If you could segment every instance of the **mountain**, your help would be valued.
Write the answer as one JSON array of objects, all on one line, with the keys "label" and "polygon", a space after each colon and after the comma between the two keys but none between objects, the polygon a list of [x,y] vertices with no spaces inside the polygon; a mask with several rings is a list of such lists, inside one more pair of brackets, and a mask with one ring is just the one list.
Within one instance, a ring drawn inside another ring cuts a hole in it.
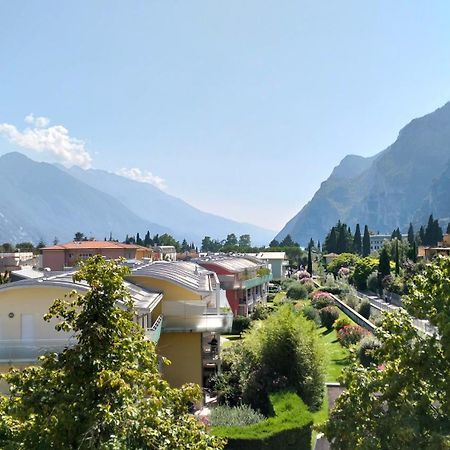
[{"label": "mountain", "polygon": [[306,244],[310,238],[323,240],[330,228],[340,219],[352,227],[358,223],[362,225],[367,224],[371,230],[387,233],[398,227],[406,232],[410,220],[417,225],[425,223],[430,213],[434,213],[435,217],[450,218],[450,102],[432,113],[412,121],[401,130],[396,141],[385,150],[369,158],[352,155],[346,156],[334,170],[328,179],[324,181],[310,202],[302,208],[298,214],[292,218],[278,234],[276,239],[283,239],[287,234],[291,234],[292,238],[302,244]]},{"label": "mountain", "polygon": [[[201,211],[178,198],[168,194],[157,188],[147,183],[139,182],[105,171],[92,169],[84,170],[75,166],[67,170],[72,176],[96,189],[108,194],[115,198],[137,215],[146,220],[162,224],[172,229],[178,239],[186,238],[190,241],[199,242],[206,235],[218,239],[223,239],[230,233],[234,233],[238,236],[242,234],[251,234],[252,243],[259,245],[267,244],[273,238],[273,232],[250,224],[237,222],[212,214]],[[155,230],[149,229],[152,234]]]},{"label": "mountain", "polygon": [[148,222],[127,209],[123,204],[111,196],[95,189],[75,178],[51,164],[36,162],[19,153],[9,153],[0,157],[0,242],[38,241],[42,239],[47,243],[51,243],[56,236],[61,242],[73,239],[74,233],[80,231],[101,239],[112,232],[115,237],[122,238],[128,233],[151,228],[158,233],[171,232],[169,228]]}]

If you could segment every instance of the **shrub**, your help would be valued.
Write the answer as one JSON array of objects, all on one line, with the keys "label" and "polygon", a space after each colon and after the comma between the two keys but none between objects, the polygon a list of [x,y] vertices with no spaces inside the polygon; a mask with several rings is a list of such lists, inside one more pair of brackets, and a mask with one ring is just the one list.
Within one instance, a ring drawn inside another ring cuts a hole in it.
[{"label": "shrub", "polygon": [[380,342],[375,337],[371,335],[367,335],[360,341],[357,347],[357,355],[360,362],[363,366],[367,367],[377,362],[374,355],[374,351],[380,347]]},{"label": "shrub", "polygon": [[259,412],[254,410],[250,406],[243,404],[245,405],[234,406],[222,405],[215,407],[211,410],[210,420],[212,426],[248,426],[265,420],[265,416]]},{"label": "shrub", "polygon": [[338,331],[344,327],[352,324],[351,320],[348,317],[344,316],[339,318],[334,322],[334,328]]},{"label": "shrub", "polygon": [[354,344],[358,343],[361,339],[370,334],[367,330],[362,327],[358,325],[347,325],[340,329],[337,333],[337,338],[341,345],[345,347],[349,347]]},{"label": "shrub", "polygon": [[368,300],[364,299],[360,301],[358,308],[358,313],[362,316],[367,319],[369,319],[371,311],[371,308],[370,303]]},{"label": "shrub", "polygon": [[335,258],[334,258],[326,268],[328,272],[333,273],[337,277],[339,270],[343,267],[348,267],[346,268],[353,267],[361,258],[355,254],[349,253],[342,253]]},{"label": "shrub", "polygon": [[321,291],[317,291],[319,292],[314,293],[312,297],[311,303],[313,307],[317,309],[321,309],[323,308],[334,304],[334,301],[329,293]]},{"label": "shrub", "polygon": [[297,279],[298,280],[304,279],[305,278],[310,279],[311,275],[305,270],[298,270],[294,275]]},{"label": "shrub", "polygon": [[346,290],[343,288],[336,286],[325,286],[320,289],[324,292],[327,292],[331,294],[338,295],[339,295],[345,292]]},{"label": "shrub", "polygon": [[267,300],[268,302],[272,302],[274,299],[276,295],[277,294],[272,293],[268,293],[267,296]]},{"label": "shrub", "polygon": [[341,267],[338,272],[338,277],[341,278],[347,278],[350,274],[351,272],[349,268],[347,267]]},{"label": "shrub", "polygon": [[233,317],[232,332],[232,333],[239,334],[240,334],[244,331],[249,328],[251,321],[252,320],[248,317],[244,316],[238,316],[240,315]]},{"label": "shrub", "polygon": [[328,306],[321,309],[320,309],[319,313],[321,321],[322,326],[326,327],[330,331],[333,327],[334,322],[339,318],[339,310],[334,306]]},{"label": "shrub", "polygon": [[301,310],[301,313],[308,319],[314,322],[317,326],[321,326],[321,321],[319,313],[319,311],[313,307],[309,305],[305,305]]},{"label": "shrub", "polygon": [[377,268],[378,264],[378,260],[370,257],[366,257],[359,260],[355,265],[354,271],[352,277],[354,283],[357,288],[361,290],[367,290],[367,280],[370,274]]},{"label": "shrub", "polygon": [[357,297],[351,293],[347,293],[349,294],[345,294],[342,298],[342,302],[343,301],[351,308],[355,310],[356,310],[358,305],[359,305],[359,301],[358,297]]},{"label": "shrub", "polygon": [[378,293],[379,286],[378,277],[378,273],[376,272],[372,272],[369,276],[367,280],[367,286],[369,290],[376,293],[377,291]]},{"label": "shrub", "polygon": [[287,291],[288,288],[294,283],[296,283],[296,280],[292,278],[286,278],[282,280],[280,284],[283,291]]},{"label": "shrub", "polygon": [[260,303],[256,305],[251,314],[251,319],[254,320],[263,320],[267,318],[272,311],[272,309],[268,305],[261,303]]},{"label": "shrub", "polygon": [[312,416],[303,402],[297,395],[291,392],[282,392],[270,395],[270,400],[275,416],[255,424],[247,426],[223,427],[216,427],[212,429],[212,433],[217,436],[227,439],[228,443],[226,447],[227,450],[260,450],[273,449],[294,450],[310,448],[311,444]]},{"label": "shrub", "polygon": [[300,281],[301,284],[306,287],[307,291],[310,293],[315,289],[315,285],[312,279],[308,278],[302,278]]},{"label": "shrub", "polygon": [[303,299],[307,298],[308,294],[308,292],[305,286],[301,284],[296,282],[295,284],[291,284],[287,291],[287,296],[288,298],[296,300]]}]

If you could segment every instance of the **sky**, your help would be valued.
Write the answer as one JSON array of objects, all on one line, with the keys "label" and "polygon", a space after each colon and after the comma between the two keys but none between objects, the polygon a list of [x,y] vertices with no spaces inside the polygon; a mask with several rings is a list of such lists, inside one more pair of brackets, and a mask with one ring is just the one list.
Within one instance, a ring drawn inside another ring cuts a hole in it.
[{"label": "sky", "polygon": [[450,1],[354,1],[214,0],[45,1],[33,2],[0,0],[0,155],[16,149],[37,160],[104,169],[155,185],[206,211],[278,231],[305,204],[346,154],[372,155],[394,142],[402,126],[450,101]]}]

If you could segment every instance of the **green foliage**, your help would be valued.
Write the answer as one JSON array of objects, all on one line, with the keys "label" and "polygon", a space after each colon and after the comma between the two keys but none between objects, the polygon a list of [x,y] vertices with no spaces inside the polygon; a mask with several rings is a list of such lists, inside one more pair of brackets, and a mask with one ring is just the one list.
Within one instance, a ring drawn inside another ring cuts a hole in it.
[{"label": "green foliage", "polygon": [[[204,426],[188,413],[189,402],[198,400],[201,394],[198,386],[186,385],[179,389],[171,388],[161,377],[158,371],[158,362],[153,343],[145,339],[143,329],[134,322],[129,295],[123,283],[123,277],[128,273],[128,269],[98,255],[81,264],[81,268],[73,277],[75,281],[86,281],[91,288],[84,296],[72,291],[66,300],[56,299],[45,319],[57,318],[61,320],[56,329],[74,332],[78,344],[59,353],[49,353],[41,358],[41,365],[20,370],[15,369],[1,376],[9,383],[11,395],[0,399],[0,447],[4,449],[157,449],[166,450],[199,449],[210,450],[222,447],[222,443],[206,433]],[[126,308],[117,307],[120,301]]]},{"label": "green foliage", "polygon": [[362,245],[362,256],[365,257],[369,256],[370,254],[370,236],[369,232],[368,227],[369,226],[365,225],[363,238]]},{"label": "green foliage", "polygon": [[302,284],[298,282],[295,282],[288,287],[287,292],[287,297],[290,299],[298,300],[300,299],[304,299],[308,297],[308,291],[306,287]]},{"label": "green foliage", "polygon": [[317,309],[310,305],[306,305],[302,308],[301,309],[301,313],[309,320],[313,321],[317,326],[321,326],[321,321],[320,317],[319,312]]},{"label": "green foliage", "polygon": [[330,262],[326,268],[328,272],[333,273],[337,278],[339,270],[343,267],[351,268],[355,266],[355,265],[361,258],[354,254],[350,253],[342,253]]},{"label": "green foliage", "polygon": [[373,292],[377,292],[379,288],[378,272],[372,272],[367,279],[367,289]]},{"label": "green foliage", "polygon": [[266,304],[260,303],[258,303],[253,310],[251,314],[251,320],[263,320],[267,319],[267,318],[272,311],[272,308]]},{"label": "green foliage", "polygon": [[220,405],[212,408],[210,417],[211,425],[215,427],[231,427],[235,426],[240,427],[255,424],[266,419],[266,417],[257,411],[253,410],[250,406],[244,404],[236,406]]},{"label": "green foliage", "polygon": [[319,313],[321,321],[322,326],[326,327],[329,331],[332,329],[335,322],[338,319],[339,315],[339,310],[334,306],[328,306],[319,310]]},{"label": "green foliage", "polygon": [[369,257],[365,257],[358,260],[355,265],[352,278],[355,285],[358,289],[363,290],[367,290],[367,280],[370,274],[377,268],[378,264],[378,260]]},{"label": "green foliage", "polygon": [[313,294],[311,302],[311,305],[315,308],[319,310],[325,307],[333,305],[335,303],[333,299],[329,293],[321,291],[318,291]]},{"label": "green foliage", "polygon": [[379,261],[378,272],[380,276],[382,280],[385,276],[390,275],[390,259],[387,246],[384,246],[380,254]]},{"label": "green foliage", "polygon": [[320,407],[323,394],[323,385],[324,379],[322,354],[319,345],[315,326],[301,315],[294,312],[290,305],[283,305],[265,320],[253,325],[245,334],[243,340],[233,345],[224,355],[223,376],[228,381],[232,399],[246,403],[266,414],[270,412],[268,394],[286,388],[295,390],[307,405],[313,408]]},{"label": "green foliage", "polygon": [[343,253],[349,253],[353,251],[353,242],[354,238],[351,233],[350,228],[344,223],[339,222],[334,226],[332,228],[328,234],[325,239],[325,247],[327,252],[340,254]]},{"label": "green foliage", "polygon": [[239,316],[234,316],[233,320],[232,329],[232,333],[235,334],[241,334],[241,333],[249,328],[251,321],[252,320],[248,317],[244,316],[240,316],[238,315]]},{"label": "green foliage", "polygon": [[10,282],[10,272],[6,271],[2,274],[1,272],[0,275],[0,286],[1,284],[5,284],[9,282]]},{"label": "green foliage", "polygon": [[395,277],[391,275],[387,275],[389,276],[384,277],[382,281],[382,284],[383,288],[390,292],[400,295],[402,295],[405,291],[405,286],[401,277]]},{"label": "green foliage", "polygon": [[368,335],[363,338],[358,344],[356,349],[356,353],[358,358],[360,362],[364,367],[368,367],[373,364],[377,362],[375,355],[375,350],[380,349],[380,343],[378,339],[372,335]]},{"label": "green foliage", "polygon": [[356,226],[355,231],[355,233],[353,237],[353,250],[356,254],[361,255],[362,251],[362,240],[359,222]]},{"label": "green foliage", "polygon": [[286,278],[281,281],[281,287],[283,291],[287,291],[288,288],[293,284],[297,282],[295,279],[291,278]]},{"label": "green foliage", "polygon": [[344,327],[344,326],[351,325],[352,323],[350,319],[346,316],[345,316],[338,318],[334,323],[334,328],[338,331]]},{"label": "green foliage", "polygon": [[228,440],[226,450],[294,450],[310,448],[311,442],[312,415],[299,397],[291,392],[281,392],[270,395],[270,400],[275,416],[253,425],[248,426],[222,427],[217,427],[212,430],[214,434]]},{"label": "green foliage", "polygon": [[421,334],[414,326],[409,315],[401,311],[387,314],[376,334],[381,346],[373,352],[376,360],[382,362],[382,367],[370,366],[366,369],[355,362],[344,374],[343,381],[347,389],[337,400],[328,422],[324,427],[324,432],[335,448],[346,450],[358,448],[373,449],[450,449],[450,394],[449,390],[450,358],[450,258],[441,258],[426,267],[424,273],[415,276],[409,289],[410,294],[403,301],[409,314],[421,318],[428,318],[432,325],[436,326],[438,337]]},{"label": "green foliage", "polygon": [[371,306],[369,301],[365,299],[364,299],[360,301],[357,311],[360,315],[367,319],[371,318],[370,317],[371,311]]},{"label": "green foliage", "polygon": [[432,213],[429,218],[427,226],[424,234],[422,243],[423,245],[432,246],[437,245],[438,242],[442,241],[443,237],[443,233],[441,228],[437,219],[434,219]]}]

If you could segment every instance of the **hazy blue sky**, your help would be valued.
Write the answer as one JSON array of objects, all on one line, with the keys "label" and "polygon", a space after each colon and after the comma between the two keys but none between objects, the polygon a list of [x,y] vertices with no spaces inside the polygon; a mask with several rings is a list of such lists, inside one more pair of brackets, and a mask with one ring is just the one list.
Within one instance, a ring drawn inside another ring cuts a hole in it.
[{"label": "hazy blue sky", "polygon": [[450,1],[271,1],[257,0],[151,1],[0,1],[0,153],[19,149],[36,159],[80,164],[141,177],[205,210],[277,230],[308,201],[339,160],[348,153],[372,155],[393,142],[400,128],[413,118],[428,113],[450,100]]}]

